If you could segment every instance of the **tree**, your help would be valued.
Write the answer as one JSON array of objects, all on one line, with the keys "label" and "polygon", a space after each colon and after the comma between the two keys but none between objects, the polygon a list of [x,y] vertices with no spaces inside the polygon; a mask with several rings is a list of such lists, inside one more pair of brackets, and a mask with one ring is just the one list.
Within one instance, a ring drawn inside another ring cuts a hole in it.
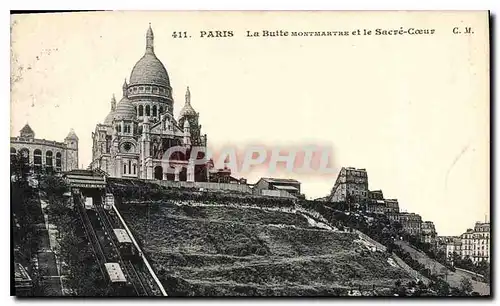
[{"label": "tree", "polygon": [[453,265],[456,266],[458,262],[460,264],[461,259],[459,255],[455,252],[453,252],[453,254],[451,256],[451,260]]},{"label": "tree", "polygon": [[460,291],[466,295],[468,295],[473,291],[473,287],[471,282],[469,278],[463,277],[460,283]]},{"label": "tree", "polygon": [[430,287],[436,291],[438,296],[448,296],[450,293],[450,287],[448,283],[441,280],[439,280],[435,282],[432,282]]},{"label": "tree", "polygon": [[19,180],[26,180],[27,176],[31,172],[31,168],[29,164],[26,160],[24,156],[23,157],[20,151],[16,155],[11,157],[10,166],[10,168],[11,176],[15,176]]}]

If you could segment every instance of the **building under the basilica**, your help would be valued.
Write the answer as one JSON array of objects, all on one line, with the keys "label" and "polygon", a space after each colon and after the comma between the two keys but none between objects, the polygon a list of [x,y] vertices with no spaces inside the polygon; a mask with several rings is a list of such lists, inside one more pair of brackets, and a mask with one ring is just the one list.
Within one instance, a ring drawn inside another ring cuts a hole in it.
[{"label": "building under the basilica", "polygon": [[[156,56],[154,50],[154,35],[150,26],[146,35],[146,52],[133,68],[128,82],[124,81],[122,97],[117,104],[113,94],[110,113],[105,117],[103,124],[98,124],[92,134],[93,144],[91,168],[102,170],[112,177],[117,177],[182,181],[207,181],[206,163],[202,164],[195,164],[194,158],[190,158],[192,147],[206,148],[207,140],[206,135],[201,135],[201,127],[198,122],[199,115],[191,105],[191,95],[188,86],[185,97],[185,103],[177,121],[174,117],[173,112],[174,102],[172,96],[172,90],[168,74],[162,62]],[[173,154],[166,150],[173,147],[180,147],[185,149],[185,153],[178,151]],[[203,153],[195,157],[204,161]]]}]

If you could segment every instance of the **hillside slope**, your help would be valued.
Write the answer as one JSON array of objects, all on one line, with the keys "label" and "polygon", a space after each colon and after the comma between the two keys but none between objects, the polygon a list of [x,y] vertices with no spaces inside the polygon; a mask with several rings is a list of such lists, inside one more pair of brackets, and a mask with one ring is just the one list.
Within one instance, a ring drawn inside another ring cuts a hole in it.
[{"label": "hillside slope", "polygon": [[487,283],[480,282],[473,280],[471,275],[457,269],[457,270],[453,272],[443,265],[435,260],[430,258],[423,252],[414,248],[406,242],[399,240],[395,242],[404,250],[410,254],[412,258],[416,260],[430,269],[432,273],[437,274],[446,274],[446,281],[453,287],[459,288],[461,284],[462,279],[466,278],[470,280],[473,287],[473,291],[475,291],[482,295],[490,295],[490,288]]},{"label": "hillside slope", "polygon": [[218,201],[212,197],[196,196],[194,200],[169,199],[168,191],[161,200],[153,201],[149,200],[123,201],[117,196],[117,205],[123,217],[146,253],[169,295],[220,296],[248,295],[257,296],[288,295],[346,295],[350,289],[377,289],[379,294],[389,294],[396,280],[407,282],[413,279],[399,267],[389,264],[387,253],[372,252],[358,239],[357,235],[333,230],[317,224],[289,207],[280,210],[268,205],[262,205],[254,198],[251,206],[242,196]]}]

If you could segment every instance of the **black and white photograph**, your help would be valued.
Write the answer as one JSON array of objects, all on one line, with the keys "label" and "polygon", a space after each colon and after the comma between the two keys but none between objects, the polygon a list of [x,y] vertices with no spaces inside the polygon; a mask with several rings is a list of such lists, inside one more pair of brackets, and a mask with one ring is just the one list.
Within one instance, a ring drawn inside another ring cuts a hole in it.
[{"label": "black and white photograph", "polygon": [[18,13],[10,15],[10,213],[11,295],[17,297],[340,297],[385,297],[410,299],[417,297],[492,297],[490,185],[490,13],[486,11],[91,11],[75,12]]}]

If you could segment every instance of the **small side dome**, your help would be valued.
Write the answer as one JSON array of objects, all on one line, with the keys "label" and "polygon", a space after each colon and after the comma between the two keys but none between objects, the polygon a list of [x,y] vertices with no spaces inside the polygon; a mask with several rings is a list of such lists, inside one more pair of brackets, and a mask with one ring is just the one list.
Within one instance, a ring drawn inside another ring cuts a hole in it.
[{"label": "small side dome", "polygon": [[196,116],[197,114],[193,107],[189,104],[185,104],[183,108],[181,109],[180,113],[180,117],[192,116]]},{"label": "small side dome", "polygon": [[197,116],[197,114],[193,107],[191,105],[191,95],[189,87],[189,85],[186,90],[185,99],[185,104],[183,108],[181,109],[180,114],[180,118],[188,116]]},{"label": "small side dome", "polygon": [[107,125],[112,125],[112,124],[114,117],[114,112],[112,111],[109,112],[104,121],[104,124]]},{"label": "small side dome", "polygon": [[112,122],[114,118],[114,112],[116,108],[116,101],[114,93],[111,100],[111,108],[110,112],[106,117],[104,121],[104,124],[107,125],[112,125]]},{"label": "small side dome", "polygon": [[117,105],[114,114],[113,118],[116,120],[132,120],[136,119],[136,111],[134,106],[127,97],[123,97]]}]

